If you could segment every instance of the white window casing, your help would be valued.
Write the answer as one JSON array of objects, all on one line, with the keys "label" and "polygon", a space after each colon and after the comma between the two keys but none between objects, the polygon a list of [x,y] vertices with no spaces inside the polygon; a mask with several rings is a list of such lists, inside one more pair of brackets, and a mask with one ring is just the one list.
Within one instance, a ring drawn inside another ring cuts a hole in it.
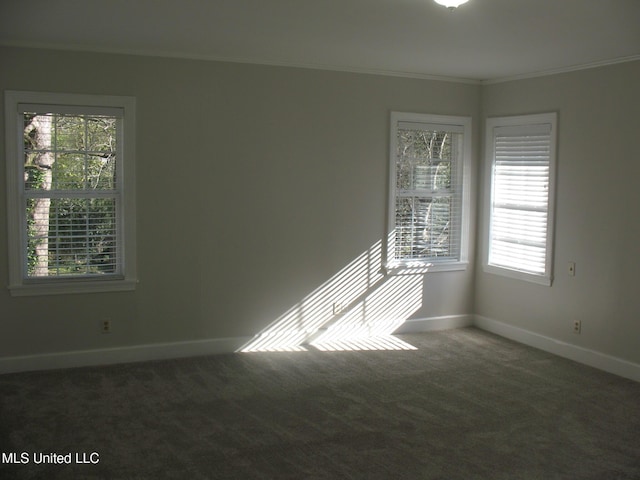
[{"label": "white window casing", "polygon": [[[13,296],[134,290],[136,284],[135,131],[135,98],[129,97],[6,91],[5,96],[5,123],[9,252],[9,290]],[[28,136],[35,130],[38,140]]]},{"label": "white window casing", "polygon": [[487,272],[549,286],[552,282],[553,241],[556,156],[557,117],[555,113],[489,118],[486,124],[486,190],[484,212],[486,246],[483,253],[483,269]]},{"label": "white window casing", "polygon": [[400,274],[421,273],[466,269],[468,263],[470,202],[471,117],[466,117],[397,112],[392,112],[390,139],[388,229],[386,247],[386,269],[389,273]]}]

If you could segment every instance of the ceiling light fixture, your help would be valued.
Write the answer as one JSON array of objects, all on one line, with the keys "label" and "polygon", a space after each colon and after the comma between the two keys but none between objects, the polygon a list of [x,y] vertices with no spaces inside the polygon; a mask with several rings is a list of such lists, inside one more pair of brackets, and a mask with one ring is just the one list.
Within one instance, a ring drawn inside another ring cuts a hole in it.
[{"label": "ceiling light fixture", "polygon": [[449,10],[453,10],[459,6],[467,2],[469,0],[433,0],[437,3],[448,8]]}]

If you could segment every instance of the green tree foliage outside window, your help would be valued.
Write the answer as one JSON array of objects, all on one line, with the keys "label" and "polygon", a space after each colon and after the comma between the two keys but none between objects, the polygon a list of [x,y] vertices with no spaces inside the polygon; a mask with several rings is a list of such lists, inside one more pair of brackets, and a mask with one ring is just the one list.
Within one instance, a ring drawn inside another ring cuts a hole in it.
[{"label": "green tree foliage outside window", "polygon": [[33,277],[114,274],[117,269],[116,176],[117,118],[106,116],[57,114],[33,112],[24,114],[24,175],[26,198],[27,276]]}]

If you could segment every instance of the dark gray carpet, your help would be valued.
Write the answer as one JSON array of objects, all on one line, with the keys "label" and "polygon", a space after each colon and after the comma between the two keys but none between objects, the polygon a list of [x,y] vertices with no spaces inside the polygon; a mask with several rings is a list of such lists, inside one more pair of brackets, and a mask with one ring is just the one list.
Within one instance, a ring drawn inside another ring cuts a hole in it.
[{"label": "dark gray carpet", "polygon": [[[328,352],[250,353],[102,367],[0,375],[0,451],[4,454],[26,452],[29,464],[0,464],[0,478],[85,479],[466,479],[584,479],[595,480],[640,479],[640,384],[610,375],[471,328],[400,337],[418,350]],[[40,453],[73,454],[72,464],[34,464]],[[76,464],[75,457],[97,452],[98,464]]]}]

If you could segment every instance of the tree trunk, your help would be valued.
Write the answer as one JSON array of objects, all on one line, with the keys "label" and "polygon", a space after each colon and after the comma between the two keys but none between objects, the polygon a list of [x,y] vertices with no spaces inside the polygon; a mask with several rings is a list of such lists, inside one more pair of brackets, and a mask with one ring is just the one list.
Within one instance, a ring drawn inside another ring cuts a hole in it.
[{"label": "tree trunk", "polygon": [[[53,117],[49,115],[35,115],[30,126],[35,130],[34,143],[34,148],[38,151],[33,161],[34,165],[42,172],[42,182],[38,190],[50,190],[52,185],[52,166],[55,161],[55,157],[52,151],[52,123]],[[49,252],[49,218],[51,198],[35,198],[33,214],[33,234],[36,241],[35,246],[36,264],[34,270],[34,276],[47,276],[49,263],[48,258]]]}]

